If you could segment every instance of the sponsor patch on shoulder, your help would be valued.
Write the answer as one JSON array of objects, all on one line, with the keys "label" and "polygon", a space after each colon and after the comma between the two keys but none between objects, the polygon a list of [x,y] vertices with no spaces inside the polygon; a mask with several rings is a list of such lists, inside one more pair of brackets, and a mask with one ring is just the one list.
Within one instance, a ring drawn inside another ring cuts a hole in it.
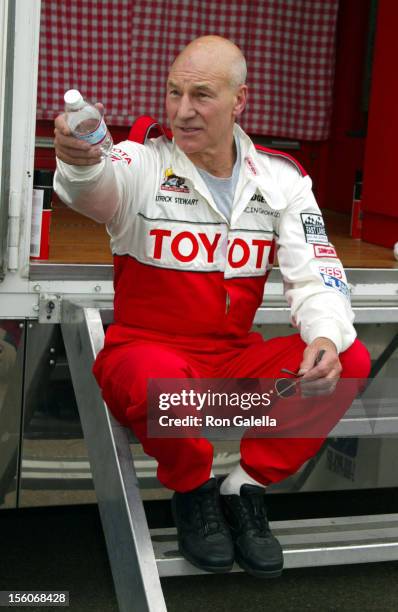
[{"label": "sponsor patch on shoulder", "polygon": [[315,244],[315,243],[327,246],[329,243],[323,219],[321,214],[313,213],[300,213],[301,219],[305,236],[306,242],[310,244]]},{"label": "sponsor patch on shoulder", "polygon": [[350,299],[350,292],[349,288],[346,283],[345,283],[340,279],[325,273],[321,273],[325,286],[330,287],[339,291],[348,299]]},{"label": "sponsor patch on shoulder", "polygon": [[112,150],[111,154],[111,158],[112,162],[121,162],[129,166],[132,162],[132,158],[120,148],[115,148],[115,146]]},{"label": "sponsor patch on shoulder", "polygon": [[338,258],[338,256],[334,247],[330,245],[313,244],[314,251],[315,257],[320,258]]}]

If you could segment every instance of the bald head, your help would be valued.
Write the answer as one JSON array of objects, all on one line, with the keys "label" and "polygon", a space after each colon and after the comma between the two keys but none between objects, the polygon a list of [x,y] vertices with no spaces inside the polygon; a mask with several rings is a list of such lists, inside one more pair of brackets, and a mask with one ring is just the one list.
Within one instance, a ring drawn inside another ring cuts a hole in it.
[{"label": "bald head", "polygon": [[238,87],[246,83],[247,69],[245,57],[239,47],[229,40],[220,36],[212,35],[200,37],[194,40],[185,47],[175,60],[171,68],[170,73],[184,65],[200,65],[206,71],[216,72],[230,84],[234,88]]},{"label": "bald head", "polygon": [[194,40],[178,55],[170,70],[167,82],[166,103],[167,114],[173,134],[175,143],[188,157],[196,165],[217,176],[224,177],[231,175],[235,153],[233,132],[235,122],[244,110],[247,98],[246,73],[246,62],[240,49],[230,41],[218,36],[204,36]]}]

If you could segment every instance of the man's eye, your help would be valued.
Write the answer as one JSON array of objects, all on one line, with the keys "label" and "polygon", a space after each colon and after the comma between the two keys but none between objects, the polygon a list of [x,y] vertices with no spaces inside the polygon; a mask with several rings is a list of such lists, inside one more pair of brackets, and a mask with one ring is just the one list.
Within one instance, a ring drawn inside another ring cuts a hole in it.
[{"label": "man's eye", "polygon": [[174,96],[178,96],[179,94],[180,93],[176,90],[170,90],[169,93],[169,95]]}]

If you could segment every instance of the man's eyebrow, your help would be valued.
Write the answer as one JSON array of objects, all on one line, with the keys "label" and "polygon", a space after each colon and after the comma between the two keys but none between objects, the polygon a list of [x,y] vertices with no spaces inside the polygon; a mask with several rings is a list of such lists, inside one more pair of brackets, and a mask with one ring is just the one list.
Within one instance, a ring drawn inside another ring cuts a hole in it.
[{"label": "man's eyebrow", "polygon": [[194,84],[194,87],[201,88],[211,88],[211,85],[207,82],[201,82],[203,83],[198,83]]},{"label": "man's eyebrow", "polygon": [[[198,90],[204,90],[211,91],[212,89],[211,85],[209,83],[203,82],[204,83],[199,83],[193,84],[192,88]],[[167,81],[167,86],[173,88],[179,88],[179,86],[171,80]]]}]

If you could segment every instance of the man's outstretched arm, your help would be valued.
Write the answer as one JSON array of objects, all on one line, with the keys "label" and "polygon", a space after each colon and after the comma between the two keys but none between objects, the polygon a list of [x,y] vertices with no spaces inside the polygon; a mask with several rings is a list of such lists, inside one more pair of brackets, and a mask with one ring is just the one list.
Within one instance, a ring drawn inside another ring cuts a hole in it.
[{"label": "man's outstretched arm", "polygon": [[118,208],[120,199],[119,192],[112,164],[110,158],[102,159],[100,145],[91,145],[72,136],[64,114],[59,114],[55,120],[54,141],[57,163],[57,168],[54,179],[54,188],[59,197],[70,207],[100,223],[106,223],[113,217]]}]

